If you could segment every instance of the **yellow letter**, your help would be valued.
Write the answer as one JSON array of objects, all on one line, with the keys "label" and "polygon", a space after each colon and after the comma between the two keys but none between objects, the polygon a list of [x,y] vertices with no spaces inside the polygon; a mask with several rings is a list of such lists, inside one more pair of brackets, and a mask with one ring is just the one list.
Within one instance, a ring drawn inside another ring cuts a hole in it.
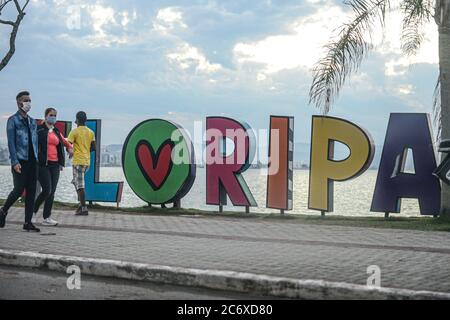
[{"label": "yellow letter", "polygon": [[[309,208],[315,210],[319,210],[323,212],[333,212],[333,181],[345,181],[361,175],[364,171],[368,169],[373,159],[375,148],[370,134],[363,129],[348,121],[337,118],[322,116],[313,116],[312,125],[310,172]],[[350,151],[350,155],[344,160],[339,161],[333,160],[334,154],[334,143],[337,141],[346,145]]]}]

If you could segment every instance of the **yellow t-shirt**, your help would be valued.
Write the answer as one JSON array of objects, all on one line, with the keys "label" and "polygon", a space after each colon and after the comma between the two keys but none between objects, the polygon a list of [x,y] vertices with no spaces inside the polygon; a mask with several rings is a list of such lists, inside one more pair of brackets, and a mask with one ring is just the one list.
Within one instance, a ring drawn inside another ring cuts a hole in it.
[{"label": "yellow t-shirt", "polygon": [[90,150],[91,144],[95,139],[95,135],[93,131],[85,126],[80,126],[70,132],[68,139],[73,145],[73,149],[74,153],[72,161],[72,165],[76,165],[89,166],[90,164]]}]

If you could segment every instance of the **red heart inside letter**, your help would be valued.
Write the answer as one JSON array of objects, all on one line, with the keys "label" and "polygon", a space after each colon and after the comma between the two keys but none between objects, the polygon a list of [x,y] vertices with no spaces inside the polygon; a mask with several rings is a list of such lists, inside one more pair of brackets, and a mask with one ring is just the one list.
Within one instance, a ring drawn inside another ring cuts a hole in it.
[{"label": "red heart inside letter", "polygon": [[171,140],[167,140],[161,145],[156,153],[154,151],[151,145],[146,141],[142,141],[138,143],[136,151],[136,156],[138,164],[144,176],[154,190],[160,189],[169,175],[172,168],[172,162],[171,155],[173,147],[173,143]]}]

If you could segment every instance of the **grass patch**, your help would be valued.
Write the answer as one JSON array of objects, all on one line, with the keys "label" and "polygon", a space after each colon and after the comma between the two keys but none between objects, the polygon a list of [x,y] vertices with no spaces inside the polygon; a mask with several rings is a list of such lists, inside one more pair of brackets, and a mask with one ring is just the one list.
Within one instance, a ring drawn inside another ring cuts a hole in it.
[{"label": "grass patch", "polygon": [[[278,214],[245,213],[241,212],[225,212],[221,213],[196,209],[176,209],[172,208],[162,209],[158,207],[150,207],[146,206],[142,207],[126,208],[118,208],[114,206],[109,206],[94,204],[89,207],[91,211],[109,212],[112,214],[154,215],[155,216],[200,216],[206,218],[212,218],[217,217],[247,219],[266,221],[273,220],[279,222],[284,222],[317,225],[331,225],[359,227],[398,229],[429,231],[435,231],[450,232],[450,217],[439,217],[435,218],[426,216],[420,217],[410,217],[392,216],[386,220],[384,217],[354,217],[334,215],[331,213],[324,217],[320,217],[320,212],[316,215],[295,214],[291,213],[282,215]],[[61,210],[76,210],[77,204],[59,202],[55,201],[54,208]],[[19,201],[15,205],[23,208],[23,203]],[[0,206],[4,203],[5,199],[0,199]]]}]

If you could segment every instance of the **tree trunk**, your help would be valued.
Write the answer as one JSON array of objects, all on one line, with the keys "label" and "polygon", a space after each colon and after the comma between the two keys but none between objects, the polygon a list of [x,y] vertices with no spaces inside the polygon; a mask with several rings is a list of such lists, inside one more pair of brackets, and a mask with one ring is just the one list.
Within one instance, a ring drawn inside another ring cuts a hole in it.
[{"label": "tree trunk", "polygon": [[[440,72],[441,109],[441,140],[450,139],[450,0],[437,0],[436,5],[435,17],[439,30],[439,50]],[[450,216],[450,186],[443,183],[442,185],[441,202],[441,215]]]}]

